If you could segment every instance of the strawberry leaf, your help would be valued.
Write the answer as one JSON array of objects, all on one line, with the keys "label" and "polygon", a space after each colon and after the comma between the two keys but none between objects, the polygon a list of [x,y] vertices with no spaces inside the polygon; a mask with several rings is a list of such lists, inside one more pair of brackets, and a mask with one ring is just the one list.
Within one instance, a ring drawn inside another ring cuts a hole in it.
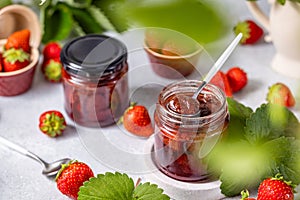
[{"label": "strawberry leaf", "polygon": [[286,107],[274,104],[264,104],[259,108],[246,120],[245,136],[251,144],[257,144],[283,136],[296,136],[299,131],[299,123],[297,119],[293,113],[289,110]]},{"label": "strawberry leaf", "polygon": [[68,37],[72,29],[73,20],[71,11],[65,4],[61,3],[58,4],[54,6],[45,6],[45,8],[41,10],[41,18],[43,22],[44,26],[42,42],[44,43],[48,43],[50,41],[59,41],[64,39]]},{"label": "strawberry leaf", "polygon": [[80,190],[78,194],[78,200],[98,200],[102,199],[109,200],[169,200],[170,198],[166,195],[162,194],[163,190],[158,188],[157,185],[153,185],[149,183],[141,184],[135,188],[133,180],[125,174],[118,173],[118,172],[114,173],[106,172],[108,173],[96,175],[97,177],[92,178],[88,181],[84,183],[84,185],[80,187]]},{"label": "strawberry leaf", "polygon": [[154,184],[151,184],[148,182],[143,184],[138,185],[134,191],[133,198],[133,199],[142,200],[168,200],[170,199],[167,195],[163,194],[163,190],[158,188],[158,186]]},{"label": "strawberry leaf", "polygon": [[253,110],[251,108],[247,107],[233,99],[234,98],[227,98],[228,109],[230,114],[230,122],[226,132],[227,134],[226,138],[229,140],[235,140],[239,138],[241,139],[245,139],[244,136],[244,129],[246,121],[246,120],[253,112]]}]

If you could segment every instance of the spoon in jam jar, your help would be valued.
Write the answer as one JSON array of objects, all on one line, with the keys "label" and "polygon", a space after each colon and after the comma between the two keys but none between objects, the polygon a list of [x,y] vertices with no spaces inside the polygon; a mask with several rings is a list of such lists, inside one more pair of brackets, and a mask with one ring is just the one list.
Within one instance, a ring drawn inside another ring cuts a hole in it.
[{"label": "spoon in jam jar", "polygon": [[200,103],[197,98],[203,89],[210,81],[214,76],[221,68],[225,62],[239,43],[242,37],[242,33],[239,33],[230,44],[214,64],[207,74],[194,94],[191,96],[183,95],[185,94],[176,95],[173,100],[170,101],[167,106],[170,110],[176,113],[182,114],[184,116],[190,117],[196,116],[200,116]]},{"label": "spoon in jam jar", "polygon": [[61,168],[62,166],[62,164],[66,164],[70,162],[72,160],[68,158],[65,158],[49,163],[46,162],[35,154],[20,146],[0,136],[0,144],[1,144],[15,151],[32,159],[40,163],[43,167],[42,174],[49,178],[55,178],[55,177]]}]

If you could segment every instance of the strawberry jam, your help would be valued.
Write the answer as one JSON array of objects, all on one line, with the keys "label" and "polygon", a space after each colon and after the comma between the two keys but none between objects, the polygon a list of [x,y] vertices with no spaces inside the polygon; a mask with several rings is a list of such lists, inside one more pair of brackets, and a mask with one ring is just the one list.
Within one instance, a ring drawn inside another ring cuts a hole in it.
[{"label": "strawberry jam", "polygon": [[[197,81],[183,81],[178,83],[174,83],[164,88],[160,93],[154,117],[155,121],[155,133],[154,152],[153,159],[159,169],[165,174],[177,180],[192,182],[206,182],[211,181],[214,177],[210,174],[205,161],[206,157],[220,139],[224,130],[225,130],[229,121],[229,117],[226,99],[224,93],[216,87],[210,84],[205,87],[199,95],[196,100],[192,99],[192,95],[197,89],[201,82]],[[198,101],[196,104],[194,101]]]},{"label": "strawberry jam", "polygon": [[129,104],[127,71],[128,73],[127,54],[127,50],[124,44],[116,39],[101,35],[92,34],[76,38],[67,43],[63,48],[61,54],[61,60],[63,64],[63,84],[65,100],[65,109],[69,116],[77,123],[84,126],[92,127],[107,126],[115,123],[122,115]]}]

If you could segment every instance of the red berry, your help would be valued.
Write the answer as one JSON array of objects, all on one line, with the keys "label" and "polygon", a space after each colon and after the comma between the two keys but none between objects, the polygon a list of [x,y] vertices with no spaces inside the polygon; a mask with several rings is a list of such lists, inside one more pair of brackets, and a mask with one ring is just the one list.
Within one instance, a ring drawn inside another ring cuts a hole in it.
[{"label": "red berry", "polygon": [[240,33],[244,34],[241,40],[241,44],[254,44],[262,37],[264,33],[263,29],[254,22],[255,21],[250,20],[247,20],[240,22],[234,27],[234,31],[236,35]]},{"label": "red berry", "polygon": [[39,128],[42,132],[51,137],[55,137],[61,135],[65,129],[66,127],[66,122],[64,117],[61,112],[54,110],[49,110],[51,111],[47,111],[41,114],[39,118]]},{"label": "red berry", "polygon": [[224,91],[226,96],[228,97],[232,97],[232,91],[227,77],[222,71],[218,71],[215,75],[211,80],[210,83],[215,85]]},{"label": "red berry", "polygon": [[61,47],[59,43],[55,42],[51,42],[47,44],[46,44],[43,50],[44,61],[45,60],[46,60],[58,58],[60,57]]},{"label": "red berry", "polygon": [[281,83],[275,83],[270,87],[267,95],[267,101],[270,103],[276,104],[288,107],[292,107],[296,104],[295,99],[290,89],[285,84]]},{"label": "red berry", "polygon": [[3,68],[5,72],[9,72],[18,70],[23,68],[29,65],[30,63],[30,55],[22,49],[19,49],[11,48],[9,49],[4,51],[3,56],[3,61],[2,59],[3,64]]},{"label": "red berry", "polygon": [[139,105],[133,105],[128,108],[125,112],[121,120],[123,123],[125,129],[131,133],[140,136],[145,137],[149,137],[154,131],[148,111],[145,106]]},{"label": "red berry", "polygon": [[248,81],[247,75],[241,68],[237,67],[232,67],[226,74],[226,75],[228,79],[232,92],[237,92],[241,90],[241,89],[245,87]]},{"label": "red berry", "polygon": [[62,78],[62,64],[59,57],[57,58],[51,58],[47,60],[44,61],[42,67],[42,71],[46,80],[50,81],[51,82],[61,82]]},{"label": "red berry", "polygon": [[264,180],[260,185],[258,189],[258,193],[257,200],[294,200],[293,188],[290,184],[290,183],[284,181],[282,176],[278,175],[277,174],[275,178],[269,178]]},{"label": "red berry", "polygon": [[8,50],[12,48],[18,49],[22,49],[24,51],[28,53],[30,52],[30,31],[27,29],[22,29],[24,30],[17,31],[11,34],[7,39],[7,41],[4,47],[5,47],[5,50]]},{"label": "red berry", "polygon": [[88,180],[92,177],[94,177],[93,171],[91,169],[88,165],[82,162],[74,161],[70,163],[62,166],[62,168],[58,174],[56,178],[57,187],[61,193],[67,196],[72,199],[77,199],[78,195],[79,189],[83,184],[84,182]]}]

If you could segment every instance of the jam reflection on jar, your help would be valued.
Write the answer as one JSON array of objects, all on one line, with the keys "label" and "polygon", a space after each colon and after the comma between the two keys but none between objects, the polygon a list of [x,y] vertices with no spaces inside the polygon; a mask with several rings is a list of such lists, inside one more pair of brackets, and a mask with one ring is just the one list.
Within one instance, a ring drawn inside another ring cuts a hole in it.
[{"label": "jam reflection on jar", "polygon": [[76,38],[64,45],[61,54],[61,58],[63,65],[63,83],[65,102],[65,109],[69,116],[77,123],[84,126],[92,127],[107,126],[115,123],[122,115],[129,105],[128,86],[128,79],[127,74],[128,70],[127,57],[127,50],[124,44],[116,39],[101,35],[92,34]]},{"label": "jam reflection on jar", "polygon": [[[182,82],[170,84],[161,91],[154,116],[155,122],[155,136],[153,160],[159,169],[165,174],[177,180],[189,182],[208,182],[215,178],[210,174],[205,162],[205,158],[220,139],[228,124],[229,118],[226,99],[224,93],[218,88],[210,84],[206,86],[198,97],[195,105],[191,102],[182,101],[182,98],[186,97],[193,100],[191,97],[198,87],[200,83],[199,81],[182,81]],[[170,102],[175,105],[175,109],[170,106]],[[199,106],[196,109],[194,106]]]}]

